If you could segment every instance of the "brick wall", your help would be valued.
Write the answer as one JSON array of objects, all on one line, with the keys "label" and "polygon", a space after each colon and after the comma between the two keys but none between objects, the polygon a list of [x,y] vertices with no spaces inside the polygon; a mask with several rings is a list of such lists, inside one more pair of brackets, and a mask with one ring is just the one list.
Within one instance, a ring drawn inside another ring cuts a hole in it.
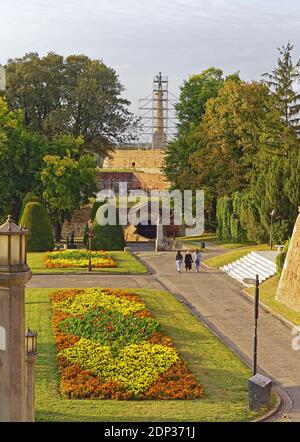
[{"label": "brick wall", "polygon": [[300,312],[300,213],[297,219],[287,255],[280,281],[276,297],[278,301],[283,303],[292,309]]}]

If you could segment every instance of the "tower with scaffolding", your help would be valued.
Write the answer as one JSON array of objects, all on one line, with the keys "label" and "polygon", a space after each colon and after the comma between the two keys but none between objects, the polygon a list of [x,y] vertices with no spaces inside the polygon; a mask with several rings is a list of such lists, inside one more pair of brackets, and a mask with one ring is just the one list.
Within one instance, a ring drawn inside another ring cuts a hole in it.
[{"label": "tower with scaffolding", "polygon": [[139,141],[139,146],[154,149],[165,149],[167,142],[175,136],[176,132],[176,121],[175,110],[174,106],[177,101],[177,97],[168,90],[168,76],[163,76],[160,71],[159,74],[154,76],[153,81],[153,89],[151,94],[144,98],[139,100],[139,114],[141,127]]}]

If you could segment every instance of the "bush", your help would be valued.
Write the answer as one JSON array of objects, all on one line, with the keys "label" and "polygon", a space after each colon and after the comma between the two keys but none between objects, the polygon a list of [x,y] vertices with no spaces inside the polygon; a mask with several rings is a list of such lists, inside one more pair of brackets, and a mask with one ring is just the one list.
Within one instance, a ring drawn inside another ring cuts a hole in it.
[{"label": "bush", "polygon": [[43,200],[38,196],[32,192],[27,192],[22,202],[22,204],[19,217],[19,224],[21,224],[21,220],[24,210],[26,206],[29,202],[37,202],[43,205]]},{"label": "bush", "polygon": [[[106,202],[101,202],[95,201],[93,204],[90,214],[90,218],[93,223],[98,209],[98,208],[104,204]],[[88,225],[86,224],[83,237],[83,242],[87,248],[88,246]]]},{"label": "bush", "polygon": [[50,222],[49,218],[45,209],[39,202],[29,202],[26,206],[19,224],[26,227],[29,231],[28,240],[28,252],[41,252],[46,251],[53,250],[54,246],[54,242],[53,233]]},{"label": "bush", "polygon": [[281,275],[285,261],[287,254],[289,246],[290,240],[286,241],[283,251],[276,257],[276,260],[277,272],[279,276]]},{"label": "bush", "polygon": [[93,228],[94,236],[92,239],[92,250],[123,250],[126,244],[125,241],[122,227],[119,223],[119,218],[118,211],[116,208],[116,225],[111,225],[107,224],[102,226],[98,224],[96,219],[94,219]]}]

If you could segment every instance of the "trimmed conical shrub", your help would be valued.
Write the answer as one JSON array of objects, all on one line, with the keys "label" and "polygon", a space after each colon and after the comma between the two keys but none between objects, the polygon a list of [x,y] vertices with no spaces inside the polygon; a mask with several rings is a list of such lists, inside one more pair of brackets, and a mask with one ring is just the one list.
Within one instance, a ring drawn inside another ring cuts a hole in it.
[{"label": "trimmed conical shrub", "polygon": [[38,202],[42,204],[43,206],[43,200],[38,196],[32,192],[28,192],[24,197],[21,208],[19,218],[19,224],[21,224],[21,220],[24,210],[26,206],[29,202]]},{"label": "trimmed conical shrub", "polygon": [[28,252],[38,252],[49,251],[53,250],[54,246],[54,242],[53,233],[49,218],[47,213],[44,207],[38,202],[29,202],[26,206],[23,213],[20,223],[21,226],[25,226],[29,231],[28,240]]},{"label": "trimmed conical shrub", "polygon": [[[95,201],[93,204],[90,214],[90,218],[93,223],[98,209],[98,208],[104,204],[105,204],[105,202],[101,202]],[[88,244],[88,225],[86,225],[85,228],[83,238],[83,242],[86,246],[87,248]]]},{"label": "trimmed conical shrub", "polygon": [[94,237],[92,239],[92,250],[123,250],[126,244],[124,238],[123,229],[121,225],[119,225],[119,217],[118,210],[116,210],[116,225],[111,225],[107,224],[102,226],[98,224],[96,219],[94,219],[93,226]]}]

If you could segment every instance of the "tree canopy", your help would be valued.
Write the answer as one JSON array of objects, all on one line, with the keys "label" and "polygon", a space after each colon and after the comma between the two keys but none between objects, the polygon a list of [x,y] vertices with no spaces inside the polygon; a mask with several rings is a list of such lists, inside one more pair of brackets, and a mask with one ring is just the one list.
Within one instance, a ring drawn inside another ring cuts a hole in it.
[{"label": "tree canopy", "polygon": [[55,232],[55,240],[59,242],[61,235],[61,231],[62,225],[65,219],[71,216],[72,212],[88,202],[89,197],[96,191],[96,185],[95,162],[93,158],[89,155],[83,155],[78,161],[68,156],[60,157],[56,155],[47,155],[43,158],[44,164],[41,174],[41,181],[43,185],[43,197],[47,202],[53,225]]},{"label": "tree canopy", "polygon": [[175,188],[186,189],[204,189],[205,195],[206,227],[211,229],[217,226],[220,237],[239,241],[245,238],[259,242],[267,240],[270,230],[270,213],[274,211],[274,237],[279,242],[286,240],[291,233],[300,201],[299,126],[300,96],[297,84],[300,78],[300,61],[293,62],[292,52],[294,47],[289,43],[280,49],[277,65],[270,74],[264,74],[264,80],[259,82],[250,82],[242,81],[237,74],[224,79],[222,70],[211,69],[191,78],[184,84],[177,109],[179,121],[177,138],[169,144],[166,155],[165,173]]},{"label": "tree canopy", "polygon": [[128,110],[129,101],[123,98],[124,88],[114,70],[106,65],[100,60],[93,60],[84,55],[71,55],[65,58],[58,54],[51,52],[42,58],[36,53],[30,53],[21,58],[12,59],[7,62],[7,86],[6,97],[10,110],[24,109],[25,123],[31,130],[47,136],[49,139],[65,134],[75,137],[83,137],[84,142],[82,146],[84,151],[92,152],[102,156],[114,145],[118,143],[126,142],[132,139],[135,122],[133,115]]}]

